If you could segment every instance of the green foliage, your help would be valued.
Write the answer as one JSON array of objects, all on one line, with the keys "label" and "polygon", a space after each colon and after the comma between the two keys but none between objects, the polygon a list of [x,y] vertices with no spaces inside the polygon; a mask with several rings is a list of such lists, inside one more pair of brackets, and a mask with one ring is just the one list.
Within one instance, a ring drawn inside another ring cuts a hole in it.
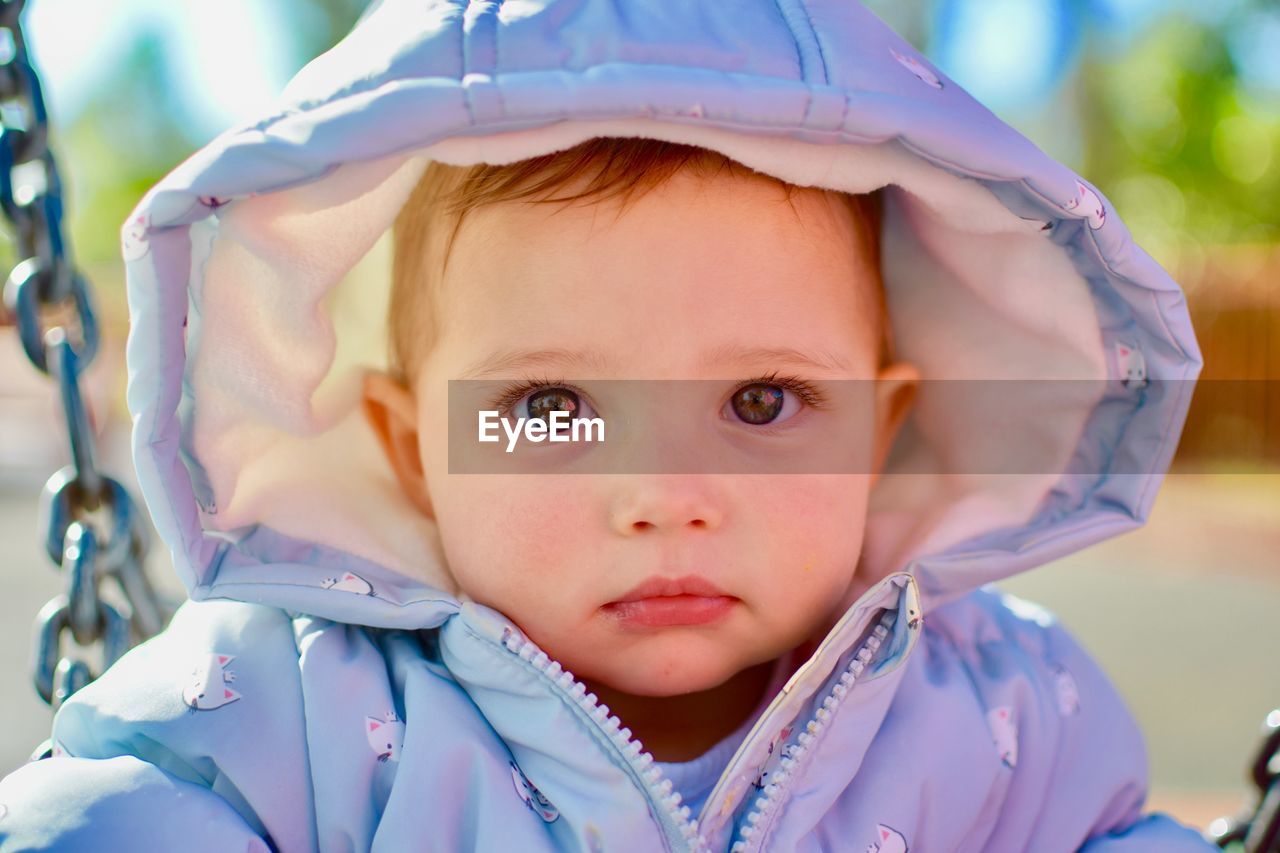
[{"label": "green foliage", "polygon": [[1247,89],[1229,51],[1225,35],[1229,20],[1213,27],[1185,15],[1173,14],[1159,20],[1121,55],[1103,57],[1090,53],[1082,63],[1079,111],[1086,130],[1083,172],[1106,192],[1139,241],[1154,255],[1181,253],[1189,244],[1214,245],[1239,242],[1274,242],[1280,235],[1280,108]]}]

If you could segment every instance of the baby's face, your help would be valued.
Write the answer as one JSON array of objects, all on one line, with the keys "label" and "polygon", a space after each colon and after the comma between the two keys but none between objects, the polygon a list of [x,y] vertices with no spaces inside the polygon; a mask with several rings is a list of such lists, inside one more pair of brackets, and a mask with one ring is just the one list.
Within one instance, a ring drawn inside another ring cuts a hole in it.
[{"label": "baby's face", "polygon": [[[544,650],[576,675],[634,695],[668,696],[713,688],[747,667],[775,658],[830,625],[858,565],[872,469],[840,474],[638,473],[617,470],[587,475],[544,471],[556,453],[593,453],[593,449],[539,446],[544,473],[450,474],[447,435],[449,382],[512,350],[553,353],[535,366],[498,367],[479,377],[500,387],[525,378],[563,380],[586,393],[585,401],[608,426],[611,416],[600,380],[706,379],[666,417],[707,432],[698,441],[738,441],[761,425],[740,420],[724,402],[752,378],[773,373],[799,377],[819,389],[835,380],[876,378],[875,346],[857,276],[866,274],[852,231],[852,214],[829,195],[813,190],[796,193],[794,214],[774,184],[718,176],[708,182],[682,172],[634,202],[616,222],[614,203],[561,205],[505,203],[472,210],[458,234],[438,298],[440,336],[420,372],[416,401],[419,452],[430,510],[438,523],[448,564],[466,594],[510,617]],[[884,372],[864,405],[809,410],[791,390],[782,389],[790,422],[751,439],[764,454],[772,441],[795,442],[819,436],[825,419],[838,418],[865,441],[867,459],[887,446],[895,425],[890,396],[910,398],[911,367],[900,364]],[[654,576],[703,578],[725,594],[676,610],[673,625],[635,617],[636,610],[664,613],[662,604],[630,609],[611,604]],[[785,353],[817,354],[846,368],[818,367]],[[645,429],[644,412],[628,412],[636,429]],[[530,397],[523,398],[511,416],[527,416]],[[590,353],[593,361],[569,360],[564,353]]]}]

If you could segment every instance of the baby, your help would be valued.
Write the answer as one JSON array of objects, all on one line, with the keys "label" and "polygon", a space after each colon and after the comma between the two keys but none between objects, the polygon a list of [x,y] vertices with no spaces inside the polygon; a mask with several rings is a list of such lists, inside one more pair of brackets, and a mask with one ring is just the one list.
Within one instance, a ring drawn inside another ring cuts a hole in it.
[{"label": "baby", "polygon": [[[420,510],[437,520],[448,564],[466,595],[503,613],[610,707],[658,760],[692,760],[753,717],[779,657],[831,628],[855,581],[872,470],[844,475],[652,474],[497,476],[450,473],[447,414],[461,406],[463,394],[448,395],[449,378],[515,382],[516,415],[527,416],[534,406],[587,407],[605,420],[625,415],[636,433],[652,437],[657,428],[590,396],[594,386],[631,406],[638,394],[600,379],[710,380],[681,396],[674,382],[659,387],[679,409],[663,413],[720,433],[721,442],[753,438],[752,454],[770,454],[769,444],[822,441],[821,420],[840,420],[881,459],[908,408],[917,373],[909,364],[891,361],[879,270],[875,199],[782,184],[705,150],[642,139],[598,139],[532,163],[465,170],[433,164],[399,217],[391,317],[392,363],[406,380],[373,372],[365,385],[366,409],[402,487]],[[537,203],[521,199],[520,178],[551,190],[593,194],[588,201]],[[829,392],[825,405],[813,398],[821,387],[874,378],[874,400]],[[530,377],[568,374],[579,391]],[[444,249],[429,243],[435,234],[453,235]],[[546,448],[546,453],[574,454],[578,448]],[[617,195],[639,182],[637,198]],[[767,405],[748,400],[751,393],[768,395]]]},{"label": "baby", "polygon": [[[1164,813],[1144,813],[1148,763],[1141,731],[1108,677],[1052,614],[991,585],[1142,523],[1177,441],[1200,361],[1179,287],[1137,247],[1102,195],[1001,122],[856,3],[439,3],[381,0],[345,40],[291,82],[278,111],[220,136],[147,193],[121,232],[130,300],[129,399],[140,490],[190,596],[162,634],[136,648],[58,708],[51,753],[0,779],[0,849],[590,851],[1189,851],[1215,848]],[[599,431],[553,442],[566,423]]]}]

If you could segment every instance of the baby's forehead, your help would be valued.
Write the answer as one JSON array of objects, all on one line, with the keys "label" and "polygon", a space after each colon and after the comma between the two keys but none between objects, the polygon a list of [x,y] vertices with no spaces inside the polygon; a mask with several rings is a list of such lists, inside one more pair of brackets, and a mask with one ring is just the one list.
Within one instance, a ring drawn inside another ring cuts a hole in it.
[{"label": "baby's forehead", "polygon": [[[729,172],[705,174],[683,169],[661,180],[593,194],[586,179],[528,198],[510,198],[466,209],[456,221],[416,232],[425,244],[417,250],[399,245],[396,254],[435,266],[415,282],[397,281],[391,321],[399,361],[421,363],[441,339],[530,338],[536,331],[549,347],[567,341],[588,342],[594,330],[602,348],[647,351],[676,326],[697,337],[718,331],[721,341],[751,341],[771,325],[790,324],[786,338],[807,324],[811,335],[852,339],[855,349],[865,348],[864,338],[882,338],[884,308],[877,243],[854,196],[824,188],[794,186],[760,173]],[[789,347],[790,339],[764,343]]]},{"label": "baby's forehead", "polygon": [[603,355],[584,367],[599,368],[602,361],[636,368],[667,364],[673,372],[700,373],[700,351],[711,348],[796,350],[815,340],[828,350],[861,353],[876,324],[867,320],[875,305],[865,291],[873,284],[851,228],[839,235],[839,203],[821,191],[797,192],[789,200],[775,183],[738,181],[725,184],[674,183],[657,186],[624,209],[614,204],[500,204],[478,210],[457,235],[440,304],[444,334],[470,350],[521,347],[542,350],[569,348]]},{"label": "baby's forehead", "polygon": [[[840,263],[865,250],[859,229],[858,215],[847,194],[821,188],[792,186],[762,175],[706,177],[681,172],[660,183],[635,189],[631,195],[567,200],[509,200],[472,209],[458,225],[448,260],[449,268],[464,269],[477,264],[478,257],[504,251],[537,256],[580,251],[598,243],[615,249],[634,244],[647,256],[694,247],[728,265],[739,255],[760,256],[751,247],[774,250],[774,265],[797,266],[809,259],[792,250],[796,239],[826,255],[831,263]],[[740,249],[738,253],[714,255],[727,247]]]}]

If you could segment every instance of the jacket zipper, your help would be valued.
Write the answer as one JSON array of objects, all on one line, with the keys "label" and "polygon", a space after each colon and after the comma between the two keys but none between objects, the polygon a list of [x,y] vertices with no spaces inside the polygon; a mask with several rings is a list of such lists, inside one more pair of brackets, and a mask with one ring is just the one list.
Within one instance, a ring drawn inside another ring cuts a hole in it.
[{"label": "jacket zipper", "polygon": [[681,805],[682,795],[674,790],[670,779],[665,778],[649,752],[643,750],[642,744],[631,736],[631,729],[622,726],[619,718],[578,680],[529,640],[508,627],[503,627],[502,646],[549,679],[552,684],[568,695],[585,714],[600,727],[618,752],[625,760],[655,809],[671,850],[680,850],[692,853],[707,853],[705,841],[698,832],[697,820],[691,818],[691,811],[687,805]]},{"label": "jacket zipper", "polygon": [[[707,853],[706,840],[698,832],[699,820],[691,817],[690,807],[681,804],[682,796],[655,763],[653,757],[598,697],[535,644],[508,626],[504,626],[501,641],[506,650],[531,666],[572,699],[575,705],[600,727],[616,750],[625,760],[658,814],[670,849]],[[799,744],[790,756],[782,757],[776,779],[766,786],[742,825],[731,853],[758,850],[769,822],[781,801],[782,786],[790,779],[792,771],[819,737],[833,714],[886,636],[897,615],[896,610],[888,609],[882,616],[798,737]],[[767,710],[757,725],[768,716]]]},{"label": "jacket zipper", "polygon": [[[819,706],[797,737],[798,744],[789,755],[783,755],[773,778],[764,788],[740,827],[737,841],[732,845],[730,853],[747,853],[761,849],[768,829],[782,801],[783,788],[791,779],[794,771],[805,759],[811,748],[817,743],[831,718],[888,634],[898,615],[897,610],[887,609]],[[785,745],[780,743],[778,747],[780,754]]]}]

